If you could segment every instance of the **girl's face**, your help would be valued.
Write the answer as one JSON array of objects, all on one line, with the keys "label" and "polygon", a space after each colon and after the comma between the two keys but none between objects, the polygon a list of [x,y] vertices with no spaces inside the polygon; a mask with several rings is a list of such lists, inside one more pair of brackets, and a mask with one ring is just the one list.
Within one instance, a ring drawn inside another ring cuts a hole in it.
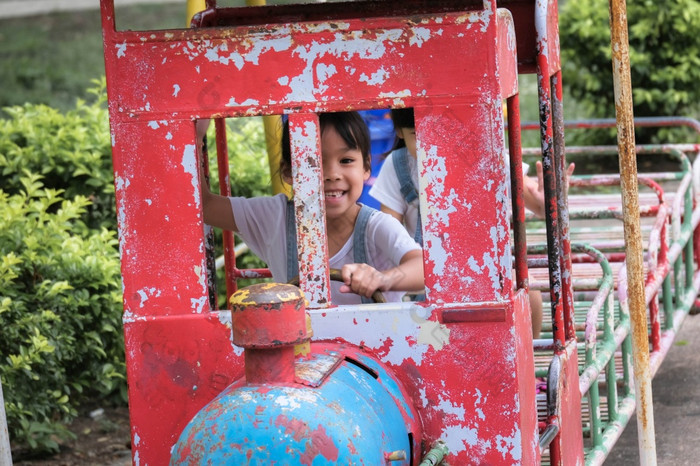
[{"label": "girl's face", "polygon": [[362,151],[350,148],[331,124],[324,129],[321,137],[322,159],[326,213],[328,219],[338,218],[349,212],[353,212],[352,208],[355,206],[362,193],[364,181],[368,180],[370,176],[370,171],[364,169]]},{"label": "girl's face", "polygon": [[404,140],[408,153],[415,158],[416,156],[416,141],[415,128],[410,128],[402,127],[397,129],[397,133],[398,137]]}]

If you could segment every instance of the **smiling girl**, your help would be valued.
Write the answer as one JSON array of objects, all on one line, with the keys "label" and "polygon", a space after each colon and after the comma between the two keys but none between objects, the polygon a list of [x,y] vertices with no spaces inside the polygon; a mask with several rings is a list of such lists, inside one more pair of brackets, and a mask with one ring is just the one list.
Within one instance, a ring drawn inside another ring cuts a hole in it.
[{"label": "smiling girl", "polygon": [[[332,282],[331,295],[334,304],[359,304],[361,296],[369,298],[376,290],[383,291],[387,301],[400,301],[405,291],[423,291],[424,280],[421,248],[395,218],[357,203],[365,182],[370,176],[370,140],[366,125],[357,111],[320,114],[321,141],[329,263],[329,267],[341,270],[343,284]],[[202,199],[205,224],[236,232],[255,254],[267,263],[275,281],[286,282],[298,274],[296,259],[296,236],[292,204],[283,193],[270,197],[245,198],[220,196],[211,192],[203,181]],[[285,181],[291,182],[291,158],[288,129],[284,126],[280,172]]]}]

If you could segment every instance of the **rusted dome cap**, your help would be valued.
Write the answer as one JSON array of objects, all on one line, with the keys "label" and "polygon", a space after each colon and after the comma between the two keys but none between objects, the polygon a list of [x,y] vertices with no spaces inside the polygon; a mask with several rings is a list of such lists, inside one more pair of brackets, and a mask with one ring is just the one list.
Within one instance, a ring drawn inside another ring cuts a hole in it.
[{"label": "rusted dome cap", "polygon": [[271,348],[299,344],[309,338],[305,318],[304,296],[300,289],[294,285],[271,283],[266,283],[248,286],[238,291],[232,295],[229,302],[232,314],[232,332],[234,344],[244,348]]}]

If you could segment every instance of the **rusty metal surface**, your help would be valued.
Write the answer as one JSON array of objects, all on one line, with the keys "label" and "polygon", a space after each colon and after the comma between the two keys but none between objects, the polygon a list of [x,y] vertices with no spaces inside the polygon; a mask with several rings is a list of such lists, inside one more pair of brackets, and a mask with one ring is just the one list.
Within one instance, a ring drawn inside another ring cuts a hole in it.
[{"label": "rusty metal surface", "polygon": [[627,261],[629,307],[631,320],[635,387],[638,405],[637,412],[637,422],[640,435],[640,461],[642,465],[656,465],[656,455],[651,385],[651,373],[649,369],[649,360],[642,250],[639,215],[636,156],[635,148],[631,79],[629,57],[629,45],[627,29],[626,4],[624,0],[610,0],[611,43],[619,157],[621,179]]}]

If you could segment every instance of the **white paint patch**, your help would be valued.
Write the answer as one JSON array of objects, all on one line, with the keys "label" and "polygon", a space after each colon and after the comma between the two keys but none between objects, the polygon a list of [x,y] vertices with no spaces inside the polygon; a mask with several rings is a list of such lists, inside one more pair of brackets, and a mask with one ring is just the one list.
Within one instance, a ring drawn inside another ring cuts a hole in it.
[{"label": "white paint patch", "polygon": [[307,45],[300,45],[292,51],[292,55],[298,55],[300,59],[306,63],[304,70],[290,80],[290,93],[286,96],[287,100],[307,102],[316,101],[315,94],[326,89],[320,82],[314,80],[314,71],[325,57],[332,57],[349,62],[356,60],[381,60],[386,52],[385,42],[397,41],[402,35],[402,29],[388,29],[378,33],[376,38],[370,39],[364,37],[362,31],[353,31],[349,33],[338,33],[334,35],[333,39],[327,42],[314,41]]},{"label": "white paint patch", "polygon": [[468,428],[461,425],[453,425],[451,426],[445,426],[441,433],[440,438],[444,440],[451,454],[458,454],[466,450],[466,446],[468,445],[472,447],[476,446],[478,442],[477,428]]},{"label": "white paint patch", "polygon": [[404,103],[402,99],[407,97],[411,97],[412,94],[410,89],[405,89],[400,91],[388,93],[384,92],[379,93],[379,98],[389,98],[394,99],[393,102],[395,106],[400,106]]},{"label": "white paint patch", "polygon": [[290,34],[288,28],[284,28],[272,36],[267,35],[266,37],[254,38],[248,42],[253,45],[246,50],[241,47],[240,51],[234,51],[228,54],[228,46],[226,42],[222,42],[212,47],[208,43],[205,54],[205,58],[212,62],[217,62],[227,66],[230,62],[240,71],[248,62],[258,66],[260,57],[267,52],[273,50],[277,52],[287,50],[291,47],[293,42]]},{"label": "white paint patch", "polygon": [[197,161],[195,144],[187,144],[184,149],[181,164],[185,172],[191,175],[191,182],[193,189],[193,195],[195,206],[199,208],[200,204],[199,187],[199,180],[197,174]]},{"label": "white paint patch", "polygon": [[150,121],[149,120],[148,125],[151,129],[158,129],[159,127],[159,125],[157,121]]},{"label": "white paint patch", "polygon": [[174,84],[173,87],[173,97],[177,97],[180,91],[180,87],[178,84]]},{"label": "white paint patch", "polygon": [[125,41],[123,44],[116,44],[115,46],[117,49],[117,57],[120,58],[125,56],[127,45]]},{"label": "white paint patch", "polygon": [[127,178],[122,178],[121,176],[117,175],[115,179],[116,190],[119,191],[128,188],[130,184],[130,180]]},{"label": "white paint patch", "polygon": [[434,321],[427,321],[420,325],[420,330],[417,341],[420,344],[428,344],[432,346],[434,350],[438,351],[442,349],[444,345],[449,344],[450,329],[444,325]]},{"label": "white paint patch", "polygon": [[254,99],[247,99],[243,102],[239,103],[238,104],[233,96],[226,105],[227,107],[248,106],[255,106],[259,105],[259,101],[258,101]]},{"label": "white paint patch", "polygon": [[[413,28],[411,31],[412,35],[409,39],[409,45],[414,46],[422,47],[423,43],[430,39],[430,30],[427,28]],[[442,31],[440,30],[440,36]]]},{"label": "white paint patch", "polygon": [[511,456],[512,460],[517,462],[521,460],[522,456],[521,432],[517,423],[515,423],[511,437],[504,437],[498,434],[494,439],[496,448],[502,455],[502,457],[505,461],[507,453]]},{"label": "white paint patch", "polygon": [[452,403],[448,400],[444,400],[441,396],[438,403],[435,408],[446,414],[456,415],[460,420],[465,418],[466,411],[464,407]]},{"label": "white paint patch", "polygon": [[278,83],[281,85],[286,86],[289,82],[289,77],[287,76],[283,76],[278,79]]},{"label": "white paint patch", "polygon": [[137,291],[138,296],[140,297],[140,301],[139,308],[143,308],[146,301],[151,297],[159,297],[161,294],[160,290],[153,287],[148,288],[143,288]]},{"label": "white paint patch", "polygon": [[[424,234],[424,249],[429,250],[429,260],[434,263],[433,273],[438,276],[444,275],[445,271],[445,265],[447,262],[450,255],[445,247],[445,244],[449,244],[450,236],[447,232],[441,238],[433,234],[431,230],[427,230]],[[439,282],[437,284],[439,287]]]},{"label": "white paint patch", "polygon": [[281,390],[286,394],[278,396],[274,399],[274,403],[282,408],[286,408],[289,410],[300,409],[304,406],[314,405],[318,403],[321,398],[319,392],[311,390],[302,390],[285,387]]},{"label": "white paint patch", "polygon": [[428,399],[427,399],[425,387],[421,387],[419,390],[419,394],[423,409],[424,407],[425,409],[428,405]]},{"label": "white paint patch", "polygon": [[204,308],[207,303],[207,297],[205,296],[201,296],[203,297],[197,299],[193,298],[190,299],[191,304],[191,308],[194,313],[200,314],[203,312]]},{"label": "white paint patch", "polygon": [[315,340],[341,338],[353,344],[362,345],[385,354],[381,356],[382,360],[398,366],[406,360],[411,360],[419,366],[431,345],[418,342],[421,326],[432,315],[432,310],[406,303],[389,303],[391,304],[354,306],[339,306],[331,312],[310,311],[312,319]]},{"label": "white paint patch", "polygon": [[360,75],[359,82],[365,82],[369,85],[380,85],[384,83],[389,76],[389,73],[382,67],[374,73],[369,77],[363,73]]},{"label": "white paint patch", "polygon": [[168,132],[165,137],[167,141],[168,140],[172,140],[173,138],[172,133],[170,132]]},{"label": "white paint patch", "polygon": [[337,74],[337,70],[334,64],[327,65],[322,63],[316,66],[316,72],[319,82],[324,82],[333,75]]},{"label": "white paint patch", "polygon": [[145,201],[147,204],[147,205],[151,206],[152,204],[152,200],[150,199],[145,199]]}]

